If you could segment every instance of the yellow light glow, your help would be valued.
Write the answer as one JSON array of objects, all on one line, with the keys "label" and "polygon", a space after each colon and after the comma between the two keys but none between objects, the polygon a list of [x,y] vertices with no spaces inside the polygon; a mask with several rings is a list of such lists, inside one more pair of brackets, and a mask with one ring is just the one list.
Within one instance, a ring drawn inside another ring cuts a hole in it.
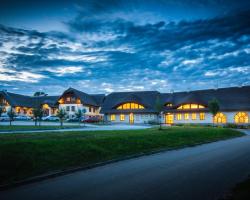
[{"label": "yellow light glow", "polygon": [[201,109],[206,108],[202,105],[198,104],[182,104],[184,105],[180,105],[177,109],[185,109],[183,110],[188,109],[199,109],[197,108]]},{"label": "yellow light glow", "polygon": [[120,116],[120,121],[124,121],[125,120],[125,116],[126,115],[122,114]]},{"label": "yellow light glow", "polygon": [[200,113],[200,120],[205,120],[205,113]]},{"label": "yellow light glow", "polygon": [[116,115],[112,114],[110,117],[111,122],[112,121],[115,121],[116,119]]},{"label": "yellow light glow", "polygon": [[192,120],[196,120],[197,116],[196,113],[192,113]]},{"label": "yellow light glow", "polygon": [[184,115],[184,119],[187,120],[189,120],[189,113],[185,113]]},{"label": "yellow light glow", "polygon": [[221,113],[218,113],[215,115],[213,121],[214,119],[214,123],[226,123],[227,121],[226,115],[220,112]]},{"label": "yellow light glow", "polygon": [[176,117],[177,117],[177,120],[181,120],[182,118],[182,114],[180,113],[178,113]]},{"label": "yellow light glow", "polygon": [[134,110],[135,109],[144,109],[144,106],[136,103],[130,102],[129,103],[125,103],[121,105],[120,105],[115,109],[121,110],[125,110],[130,109]]},{"label": "yellow light glow", "polygon": [[248,114],[245,112],[239,112],[235,115],[234,119],[236,124],[237,123],[242,123],[240,124],[244,123],[248,123],[249,119]]}]

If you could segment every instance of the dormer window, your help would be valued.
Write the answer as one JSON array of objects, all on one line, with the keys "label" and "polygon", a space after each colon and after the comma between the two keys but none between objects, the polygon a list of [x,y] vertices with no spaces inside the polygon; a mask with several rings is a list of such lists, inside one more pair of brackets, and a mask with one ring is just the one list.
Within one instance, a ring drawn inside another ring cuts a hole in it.
[{"label": "dormer window", "polygon": [[189,109],[202,109],[206,108],[202,105],[198,104],[184,104],[180,106],[176,109],[179,109],[184,110]]},{"label": "dormer window", "polygon": [[136,109],[144,109],[145,107],[143,105],[131,102],[127,103],[125,103],[118,106],[117,109],[120,110],[124,110],[133,109],[131,110]]},{"label": "dormer window", "polygon": [[165,106],[168,107],[172,107],[174,105],[171,103],[166,103]]}]

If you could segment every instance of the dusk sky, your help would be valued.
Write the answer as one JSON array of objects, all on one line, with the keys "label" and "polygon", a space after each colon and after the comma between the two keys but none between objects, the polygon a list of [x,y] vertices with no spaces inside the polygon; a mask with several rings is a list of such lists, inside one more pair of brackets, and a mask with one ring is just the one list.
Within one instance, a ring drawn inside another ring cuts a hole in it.
[{"label": "dusk sky", "polygon": [[235,86],[250,85],[250,0],[144,0],[73,0],[69,1],[49,0],[38,1],[26,0],[0,0],[0,89],[6,89],[12,92],[30,94],[41,90],[51,95],[60,93],[70,86],[88,93],[109,93],[115,91],[157,90],[161,92],[181,91]]}]

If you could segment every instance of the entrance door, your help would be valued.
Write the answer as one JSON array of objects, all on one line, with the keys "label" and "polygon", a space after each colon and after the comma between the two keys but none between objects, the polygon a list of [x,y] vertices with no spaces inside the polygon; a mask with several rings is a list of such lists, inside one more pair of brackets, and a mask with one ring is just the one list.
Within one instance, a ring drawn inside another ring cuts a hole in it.
[{"label": "entrance door", "polygon": [[174,116],[173,114],[166,114],[165,117],[165,123],[168,124],[173,124]]},{"label": "entrance door", "polygon": [[129,115],[129,123],[132,124],[134,123],[134,115],[135,114],[131,113]]}]

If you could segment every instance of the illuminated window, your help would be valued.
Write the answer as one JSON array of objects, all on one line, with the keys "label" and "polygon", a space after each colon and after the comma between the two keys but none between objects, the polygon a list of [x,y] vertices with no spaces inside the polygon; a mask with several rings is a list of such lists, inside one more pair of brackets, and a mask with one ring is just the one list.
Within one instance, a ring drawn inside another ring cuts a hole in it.
[{"label": "illuminated window", "polygon": [[178,113],[176,117],[177,117],[177,120],[181,120],[182,118],[182,114],[180,113]]},{"label": "illuminated window", "polygon": [[200,120],[205,120],[205,113],[200,113]]},{"label": "illuminated window", "polygon": [[235,115],[234,119],[236,124],[237,123],[248,123],[249,119],[248,114],[244,112],[239,112]]},{"label": "illuminated window", "polygon": [[125,120],[125,116],[126,115],[122,114],[120,116],[120,121],[124,121]]},{"label": "illuminated window", "polygon": [[196,120],[197,115],[195,114],[197,113],[192,113],[192,120]]},{"label": "illuminated window", "polygon": [[67,97],[66,100],[68,102],[70,102],[70,97]]},{"label": "illuminated window", "polygon": [[214,117],[214,123],[226,123],[227,122],[226,115],[222,113],[217,113]]},{"label": "illuminated window", "polygon": [[187,120],[189,119],[189,113],[185,113],[184,115],[184,119]]},{"label": "illuminated window", "polygon": [[120,105],[116,108],[119,110],[134,109],[144,109],[144,106],[136,103],[130,102],[132,103],[125,103],[121,105]]},{"label": "illuminated window", "polygon": [[202,105],[196,104],[184,104],[180,106],[176,109],[201,109],[206,108]]},{"label": "illuminated window", "polygon": [[116,119],[116,115],[112,114],[110,117],[111,122],[112,121],[115,121]]},{"label": "illuminated window", "polygon": [[165,105],[165,106],[170,107],[174,106],[171,104],[173,103],[168,103],[166,104]]}]

